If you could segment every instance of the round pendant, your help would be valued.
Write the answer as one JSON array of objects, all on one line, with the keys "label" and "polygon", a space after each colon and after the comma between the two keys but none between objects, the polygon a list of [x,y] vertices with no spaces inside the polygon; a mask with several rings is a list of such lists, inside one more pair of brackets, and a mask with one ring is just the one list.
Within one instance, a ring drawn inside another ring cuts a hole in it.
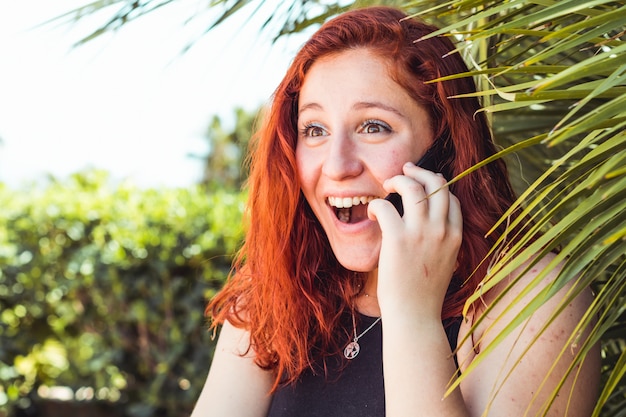
[{"label": "round pendant", "polygon": [[348,359],[354,359],[358,354],[360,350],[360,346],[359,345],[356,341],[353,341],[348,344],[344,350],[344,356]]}]

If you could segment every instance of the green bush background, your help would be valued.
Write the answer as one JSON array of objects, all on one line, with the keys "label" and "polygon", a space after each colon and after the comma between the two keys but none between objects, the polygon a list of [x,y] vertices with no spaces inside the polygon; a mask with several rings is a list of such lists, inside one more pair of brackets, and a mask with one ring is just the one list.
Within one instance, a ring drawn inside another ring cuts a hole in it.
[{"label": "green bush background", "polygon": [[141,189],[126,183],[111,184],[106,173],[94,171],[74,175],[64,182],[52,181],[48,186],[17,191],[0,185],[0,415],[36,405],[39,395],[56,386],[70,387],[82,402],[108,407],[108,415],[141,416],[188,416],[204,381],[214,346],[203,312],[206,301],[221,286],[229,271],[232,257],[242,239],[241,224],[244,196],[238,192],[216,191],[208,192],[202,186],[183,189]]}]

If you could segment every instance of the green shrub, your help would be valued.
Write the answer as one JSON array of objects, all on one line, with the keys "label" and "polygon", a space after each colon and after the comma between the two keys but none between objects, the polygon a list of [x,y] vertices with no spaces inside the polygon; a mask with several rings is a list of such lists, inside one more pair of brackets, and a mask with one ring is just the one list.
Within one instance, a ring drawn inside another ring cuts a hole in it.
[{"label": "green shrub", "polygon": [[214,348],[203,313],[206,301],[222,284],[229,271],[232,256],[242,238],[241,217],[244,195],[224,192],[206,193],[202,188],[145,190],[126,184],[111,186],[103,172],[75,174],[70,180],[23,192],[0,186],[0,413],[14,407],[24,407],[56,386],[72,388],[75,400],[114,404],[123,416],[188,416],[202,386]]}]

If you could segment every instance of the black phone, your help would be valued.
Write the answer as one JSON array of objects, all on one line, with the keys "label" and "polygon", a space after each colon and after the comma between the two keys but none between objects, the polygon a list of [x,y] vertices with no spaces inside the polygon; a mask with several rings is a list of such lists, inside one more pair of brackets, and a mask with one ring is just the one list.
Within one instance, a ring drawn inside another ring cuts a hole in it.
[{"label": "black phone", "polygon": [[[443,156],[443,142],[446,142],[440,138],[436,140],[416,164],[418,166],[433,172],[438,172],[438,165],[441,161]],[[391,202],[402,217],[404,212],[401,196],[397,193],[394,192],[387,195],[385,199]]]}]

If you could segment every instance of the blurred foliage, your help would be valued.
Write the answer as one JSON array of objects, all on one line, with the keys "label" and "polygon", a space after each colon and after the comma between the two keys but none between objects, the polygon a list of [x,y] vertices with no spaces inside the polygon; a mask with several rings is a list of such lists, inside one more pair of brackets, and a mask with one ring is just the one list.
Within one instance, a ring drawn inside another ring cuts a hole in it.
[{"label": "blurred foliage", "polygon": [[210,150],[207,155],[189,155],[204,161],[204,172],[201,184],[209,189],[223,189],[235,191],[241,189],[248,176],[248,169],[246,161],[249,142],[260,120],[262,109],[250,112],[237,107],[234,111],[235,120],[232,129],[226,128],[220,116],[213,116],[207,129],[205,137],[209,143]]},{"label": "blurred foliage", "polygon": [[95,171],[73,175],[69,181],[55,182],[27,193],[0,187],[0,415],[12,407],[23,408],[30,406],[38,393],[44,393],[57,386],[68,387],[84,399],[114,405],[122,416],[188,416],[199,394],[206,376],[214,347],[203,313],[206,301],[221,286],[230,269],[231,257],[241,239],[242,194],[218,191],[208,195],[202,187],[170,190],[144,190],[125,183],[111,186],[105,173]]}]

